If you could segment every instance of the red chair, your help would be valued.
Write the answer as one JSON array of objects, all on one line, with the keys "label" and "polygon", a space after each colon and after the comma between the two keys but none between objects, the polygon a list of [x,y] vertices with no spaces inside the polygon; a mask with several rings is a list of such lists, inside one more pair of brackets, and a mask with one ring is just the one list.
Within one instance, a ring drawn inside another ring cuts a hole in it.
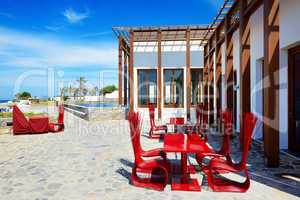
[{"label": "red chair", "polygon": [[[214,156],[214,155],[218,154],[222,155],[226,157],[230,155],[230,137],[232,133],[232,112],[228,109],[227,109],[221,113],[221,117],[222,121],[224,124],[223,143],[221,149],[217,151],[218,150],[211,149],[211,151],[209,152],[201,152],[196,155],[196,159],[199,165],[202,166],[202,161],[204,157]],[[204,169],[205,167],[206,166],[201,167]]]},{"label": "red chair", "polygon": [[40,116],[30,117],[28,121],[20,109],[15,105],[13,107],[13,134],[17,135],[18,134],[34,134],[45,133],[49,131],[49,118],[45,116]]},{"label": "red chair", "polygon": [[198,104],[196,108],[196,132],[201,135],[202,138],[206,141],[208,141],[208,137],[206,133],[206,129],[204,129],[201,125],[201,121],[203,118],[203,124],[205,123],[204,119],[203,108],[204,107],[203,104]]},{"label": "red chair", "polygon": [[203,117],[202,124],[202,129],[206,130],[207,131],[209,127],[208,122],[208,116],[209,118],[208,114],[209,104],[204,104],[202,108],[204,109],[202,109],[203,115],[202,113]]},{"label": "red chair", "polygon": [[65,106],[61,105],[59,107],[59,114],[58,118],[57,123],[50,123],[49,126],[49,131],[52,132],[60,132],[64,130],[64,107]]},{"label": "red chair", "polygon": [[[250,185],[250,179],[246,163],[251,142],[253,131],[257,120],[255,116],[251,113],[245,113],[243,118],[244,122],[244,127],[243,131],[244,131],[243,149],[242,158],[239,163],[235,163],[227,157],[227,159],[222,159],[223,155],[216,156],[211,160],[206,170],[203,170],[207,176],[208,184],[212,189],[213,191],[220,192],[245,192],[249,189]],[[233,180],[222,178],[220,176],[216,177],[214,176],[226,173],[238,173],[240,172],[244,172],[246,177],[245,181],[241,183]]]},{"label": "red chair", "polygon": [[[166,156],[162,154],[163,160],[159,159],[154,159],[144,160],[143,157],[150,157],[157,156],[162,153],[157,150],[147,151],[143,151],[141,147],[140,140],[140,117],[138,113],[130,112],[128,116],[130,127],[131,140],[133,148],[135,159],[134,166],[132,170],[131,182],[134,186],[152,189],[162,191],[165,187],[168,182],[168,172],[170,168],[166,160]],[[151,178],[140,178],[137,173],[151,174]]]},{"label": "red chair", "polygon": [[[149,137],[153,139],[159,139],[163,137],[163,134],[161,132],[167,133],[168,129],[166,125],[161,125],[157,126],[155,123],[155,107],[153,106],[149,106],[150,125]],[[160,133],[157,133],[158,132]]]},{"label": "red chair", "polygon": [[28,121],[25,116],[19,108],[15,105],[13,105],[13,134],[27,134],[31,133],[31,129]]}]

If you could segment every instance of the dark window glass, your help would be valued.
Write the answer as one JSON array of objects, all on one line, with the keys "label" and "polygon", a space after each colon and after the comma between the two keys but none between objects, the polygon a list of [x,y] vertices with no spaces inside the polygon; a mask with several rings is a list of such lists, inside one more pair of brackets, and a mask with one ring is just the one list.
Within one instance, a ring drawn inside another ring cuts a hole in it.
[{"label": "dark window glass", "polygon": [[192,105],[196,105],[200,103],[201,103],[201,82],[202,70],[200,69],[191,69],[191,103]]},{"label": "dark window glass", "polygon": [[166,107],[183,107],[184,100],[184,96],[183,77],[183,70],[181,69],[165,69],[164,72],[164,103]]},{"label": "dark window glass", "polygon": [[155,69],[141,69],[143,70],[138,70],[138,103],[140,107],[146,107],[149,105],[156,105],[157,101],[157,73]]}]

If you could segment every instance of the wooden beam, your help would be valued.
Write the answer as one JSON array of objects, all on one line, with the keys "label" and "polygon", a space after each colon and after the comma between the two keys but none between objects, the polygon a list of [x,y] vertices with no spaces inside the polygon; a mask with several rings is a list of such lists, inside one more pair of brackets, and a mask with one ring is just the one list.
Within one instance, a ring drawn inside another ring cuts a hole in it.
[{"label": "wooden beam", "polygon": [[208,83],[209,89],[209,124],[213,124],[213,122],[214,114],[213,116],[214,110],[214,54],[211,54],[209,60],[209,66],[210,64],[209,72],[210,76],[209,77],[209,85]]},{"label": "wooden beam", "polygon": [[230,20],[228,16],[225,19],[225,33],[226,51],[225,61],[226,79],[226,107],[233,111],[233,49],[232,32],[228,32]]},{"label": "wooden beam", "polygon": [[186,32],[186,74],[187,72],[186,79],[186,93],[187,91],[186,98],[186,105],[187,119],[190,120],[190,116],[191,98],[191,81],[190,58],[190,32],[189,28]]},{"label": "wooden beam", "polygon": [[219,39],[219,33],[220,32],[216,31],[215,41],[216,43],[215,47],[216,51],[216,85],[217,93],[215,99],[216,97],[217,107],[217,117],[221,116],[220,115],[220,111],[222,103],[221,100],[222,92],[221,81],[222,61],[222,57],[221,44],[219,44],[217,43]]},{"label": "wooden beam", "polygon": [[208,64],[208,57],[206,56],[208,49],[207,51],[208,45],[205,45],[204,48],[204,62],[203,77],[203,103],[206,104],[207,93],[206,89],[207,85],[206,82],[207,78]]},{"label": "wooden beam", "polygon": [[264,66],[264,79],[268,81],[269,86],[264,89],[264,121],[268,123],[264,123],[264,146],[267,165],[270,167],[278,167],[280,158],[279,155],[279,93],[278,89],[279,85],[279,24],[279,0],[264,0],[264,59],[265,57]]},{"label": "wooden beam", "polygon": [[157,64],[157,79],[158,97],[157,101],[158,113],[158,118],[161,119],[162,115],[161,109],[162,99],[162,83],[161,79],[162,75],[162,48],[161,41],[162,37],[160,29],[157,34],[158,48],[158,52],[157,59],[158,57]]},{"label": "wooden beam", "polygon": [[130,33],[130,54],[129,71],[129,94],[130,106],[129,104],[130,111],[133,111],[134,109],[134,69],[133,71],[134,65],[134,33],[132,30]]},{"label": "wooden beam", "polygon": [[127,90],[128,86],[127,88],[128,82],[128,54],[125,53],[124,62],[124,73],[123,71],[124,77],[124,106],[128,105],[127,104],[127,101],[128,97]]},{"label": "wooden beam", "polygon": [[249,17],[244,17],[245,10],[247,6],[247,0],[240,0],[240,25],[239,29],[240,33],[240,113],[242,117],[240,121],[240,133],[241,144],[243,144],[244,133],[243,129],[244,127],[243,120],[242,120],[245,113],[251,111],[251,103],[250,96],[251,98],[250,79],[250,26]]},{"label": "wooden beam", "polygon": [[122,59],[123,53],[122,48],[123,50],[123,44],[122,37],[120,36],[118,37],[119,41],[118,58],[118,94],[119,98],[118,96],[119,105],[122,105],[122,88],[123,90],[122,85]]}]

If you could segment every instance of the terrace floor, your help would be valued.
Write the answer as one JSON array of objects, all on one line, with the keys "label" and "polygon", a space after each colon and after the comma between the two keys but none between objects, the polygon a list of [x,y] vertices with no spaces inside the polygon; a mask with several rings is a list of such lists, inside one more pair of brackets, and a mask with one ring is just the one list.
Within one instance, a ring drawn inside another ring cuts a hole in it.
[{"label": "terrace floor", "polygon": [[[281,167],[277,169],[268,169],[263,165],[262,148],[258,143],[254,143],[248,162],[252,179],[251,186],[248,192],[244,194],[234,193],[214,193],[208,187],[201,171],[196,176],[202,183],[202,192],[193,193],[189,192],[172,192],[169,185],[163,193],[134,187],[129,184],[130,175],[133,158],[128,129],[128,123],[124,120],[108,120],[101,122],[86,122],[66,112],[66,129],[64,133],[54,134],[18,136],[0,135],[0,195],[2,200],[11,199],[53,199],[57,200],[64,199],[80,200],[87,199],[162,199],[168,200],[185,199],[223,199],[296,199],[300,197],[300,161],[292,159],[284,155],[281,156]],[[162,144],[141,136],[143,148],[148,149],[162,146]],[[232,146],[234,147],[233,154],[236,159],[240,156],[237,139],[234,139]],[[212,146],[218,146],[219,137],[213,136],[209,141]],[[283,173],[287,173],[291,176],[281,177]],[[194,164],[194,159],[190,156],[190,162]],[[176,155],[169,155],[174,160]]]}]

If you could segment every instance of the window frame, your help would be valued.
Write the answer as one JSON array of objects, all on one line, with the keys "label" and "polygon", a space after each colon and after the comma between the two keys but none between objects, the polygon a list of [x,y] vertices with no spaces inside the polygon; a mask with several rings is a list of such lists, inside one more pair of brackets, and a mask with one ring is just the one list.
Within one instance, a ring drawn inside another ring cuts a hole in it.
[{"label": "window frame", "polygon": [[191,85],[190,89],[191,87],[191,92],[190,96],[191,94],[190,106],[194,108],[197,107],[197,106],[199,103],[193,104],[193,97],[192,82],[192,71],[199,71],[200,73],[199,81],[200,83],[200,104],[202,99],[201,95],[202,96],[203,95],[202,86],[201,79],[203,76],[203,68],[191,68],[190,71],[191,75],[190,73],[191,80],[190,85],[191,83],[190,87]]},{"label": "window frame", "polygon": [[[155,106],[153,107],[157,108],[158,102],[158,72],[157,68],[138,68],[137,71],[137,104],[138,108],[149,108],[151,106]],[[152,70],[156,72],[156,87],[155,102],[154,104],[150,104],[148,103],[147,105],[143,105],[140,103],[139,94],[140,96],[139,87],[139,72],[142,71],[152,71]]]},{"label": "window frame", "polygon": [[[184,68],[163,68],[163,104],[164,108],[184,108],[185,100],[186,96],[185,98],[185,93],[186,89],[184,88],[185,84],[185,73]],[[165,100],[166,94],[166,84],[165,71],[169,71],[167,70],[177,70],[182,71],[182,78],[183,76],[182,80],[183,88],[182,86],[183,90],[183,100],[182,104],[178,105],[172,104],[166,104]]]}]

